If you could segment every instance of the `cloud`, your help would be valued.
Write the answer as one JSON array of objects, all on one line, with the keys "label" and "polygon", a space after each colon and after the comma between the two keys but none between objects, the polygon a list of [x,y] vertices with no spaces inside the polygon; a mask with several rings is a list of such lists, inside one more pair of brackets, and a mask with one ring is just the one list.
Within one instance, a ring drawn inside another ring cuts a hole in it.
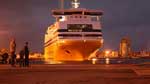
[{"label": "cloud", "polygon": [[[104,11],[104,14],[102,18],[103,31],[103,35],[105,40],[105,45],[111,47],[109,48],[117,49],[121,38],[124,36],[129,35],[132,40],[134,41],[132,45],[136,47],[132,47],[135,49],[141,48],[145,44],[150,45],[149,40],[150,33],[147,31],[150,31],[150,13],[149,6],[150,0],[94,0],[90,0],[85,2],[85,0],[80,0],[81,2],[81,7],[95,9],[99,9]],[[0,13],[0,35],[8,35],[7,37],[11,36],[15,36],[18,42],[18,46],[19,45],[23,45],[19,43],[24,43],[24,41],[30,41],[33,50],[39,51],[43,51],[43,46],[44,34],[48,26],[54,22],[56,20],[52,17],[51,13],[51,9],[53,9],[58,8],[60,3],[59,0],[1,0],[0,7],[1,12]],[[70,5],[70,0],[66,0],[65,7],[68,8],[72,5]],[[4,42],[4,43],[8,41],[8,39],[1,39],[0,37],[0,40]],[[0,43],[0,47],[4,45]]]},{"label": "cloud", "polygon": [[9,33],[10,32],[6,31],[0,30],[0,35],[5,35]]}]

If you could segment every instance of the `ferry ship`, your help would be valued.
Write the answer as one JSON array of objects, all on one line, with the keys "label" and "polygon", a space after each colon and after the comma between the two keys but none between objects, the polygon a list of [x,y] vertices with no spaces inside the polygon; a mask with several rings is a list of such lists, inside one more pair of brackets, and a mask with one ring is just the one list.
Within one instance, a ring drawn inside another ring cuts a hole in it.
[{"label": "ferry ship", "polygon": [[99,10],[88,9],[84,8],[79,8],[80,2],[77,0],[72,0],[71,5],[72,3],[72,8],[66,9],[60,9],[52,10],[52,16],[56,18],[56,22],[50,26],[48,28],[45,34],[44,53],[45,61],[49,62],[52,61],[82,61],[87,60],[91,53],[98,49],[103,45],[103,41],[101,23],[100,21],[103,14],[103,12]]}]

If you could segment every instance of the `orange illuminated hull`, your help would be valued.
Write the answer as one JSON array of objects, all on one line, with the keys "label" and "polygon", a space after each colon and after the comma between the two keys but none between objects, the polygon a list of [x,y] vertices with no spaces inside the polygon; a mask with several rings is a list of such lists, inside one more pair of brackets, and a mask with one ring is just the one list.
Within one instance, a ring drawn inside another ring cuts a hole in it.
[{"label": "orange illuminated hull", "polygon": [[48,61],[52,60],[57,61],[82,61],[87,60],[91,53],[94,52],[94,51],[102,46],[102,44],[100,40],[85,40],[87,41],[81,40],[66,40],[64,41],[58,41],[46,47],[45,48],[45,60]]}]

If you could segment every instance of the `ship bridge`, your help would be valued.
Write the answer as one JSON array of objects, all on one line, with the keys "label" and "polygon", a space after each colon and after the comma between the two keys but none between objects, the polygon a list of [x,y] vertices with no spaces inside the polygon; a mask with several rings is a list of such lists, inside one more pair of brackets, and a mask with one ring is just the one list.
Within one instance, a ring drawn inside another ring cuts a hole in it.
[{"label": "ship bridge", "polygon": [[103,15],[103,12],[99,10],[95,10],[82,8],[75,8],[77,9],[72,8],[70,9],[60,9],[52,10],[52,15],[56,16],[57,15],[61,15],[59,16],[64,15],[77,15],[75,14],[84,15],[96,16],[100,16]]}]

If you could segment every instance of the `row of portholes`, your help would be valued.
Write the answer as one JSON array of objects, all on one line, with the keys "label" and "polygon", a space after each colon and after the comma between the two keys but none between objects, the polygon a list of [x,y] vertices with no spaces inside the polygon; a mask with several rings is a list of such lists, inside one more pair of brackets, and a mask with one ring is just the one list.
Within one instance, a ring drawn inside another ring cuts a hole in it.
[{"label": "row of portholes", "polygon": [[87,18],[87,16],[70,16],[70,18]]}]

